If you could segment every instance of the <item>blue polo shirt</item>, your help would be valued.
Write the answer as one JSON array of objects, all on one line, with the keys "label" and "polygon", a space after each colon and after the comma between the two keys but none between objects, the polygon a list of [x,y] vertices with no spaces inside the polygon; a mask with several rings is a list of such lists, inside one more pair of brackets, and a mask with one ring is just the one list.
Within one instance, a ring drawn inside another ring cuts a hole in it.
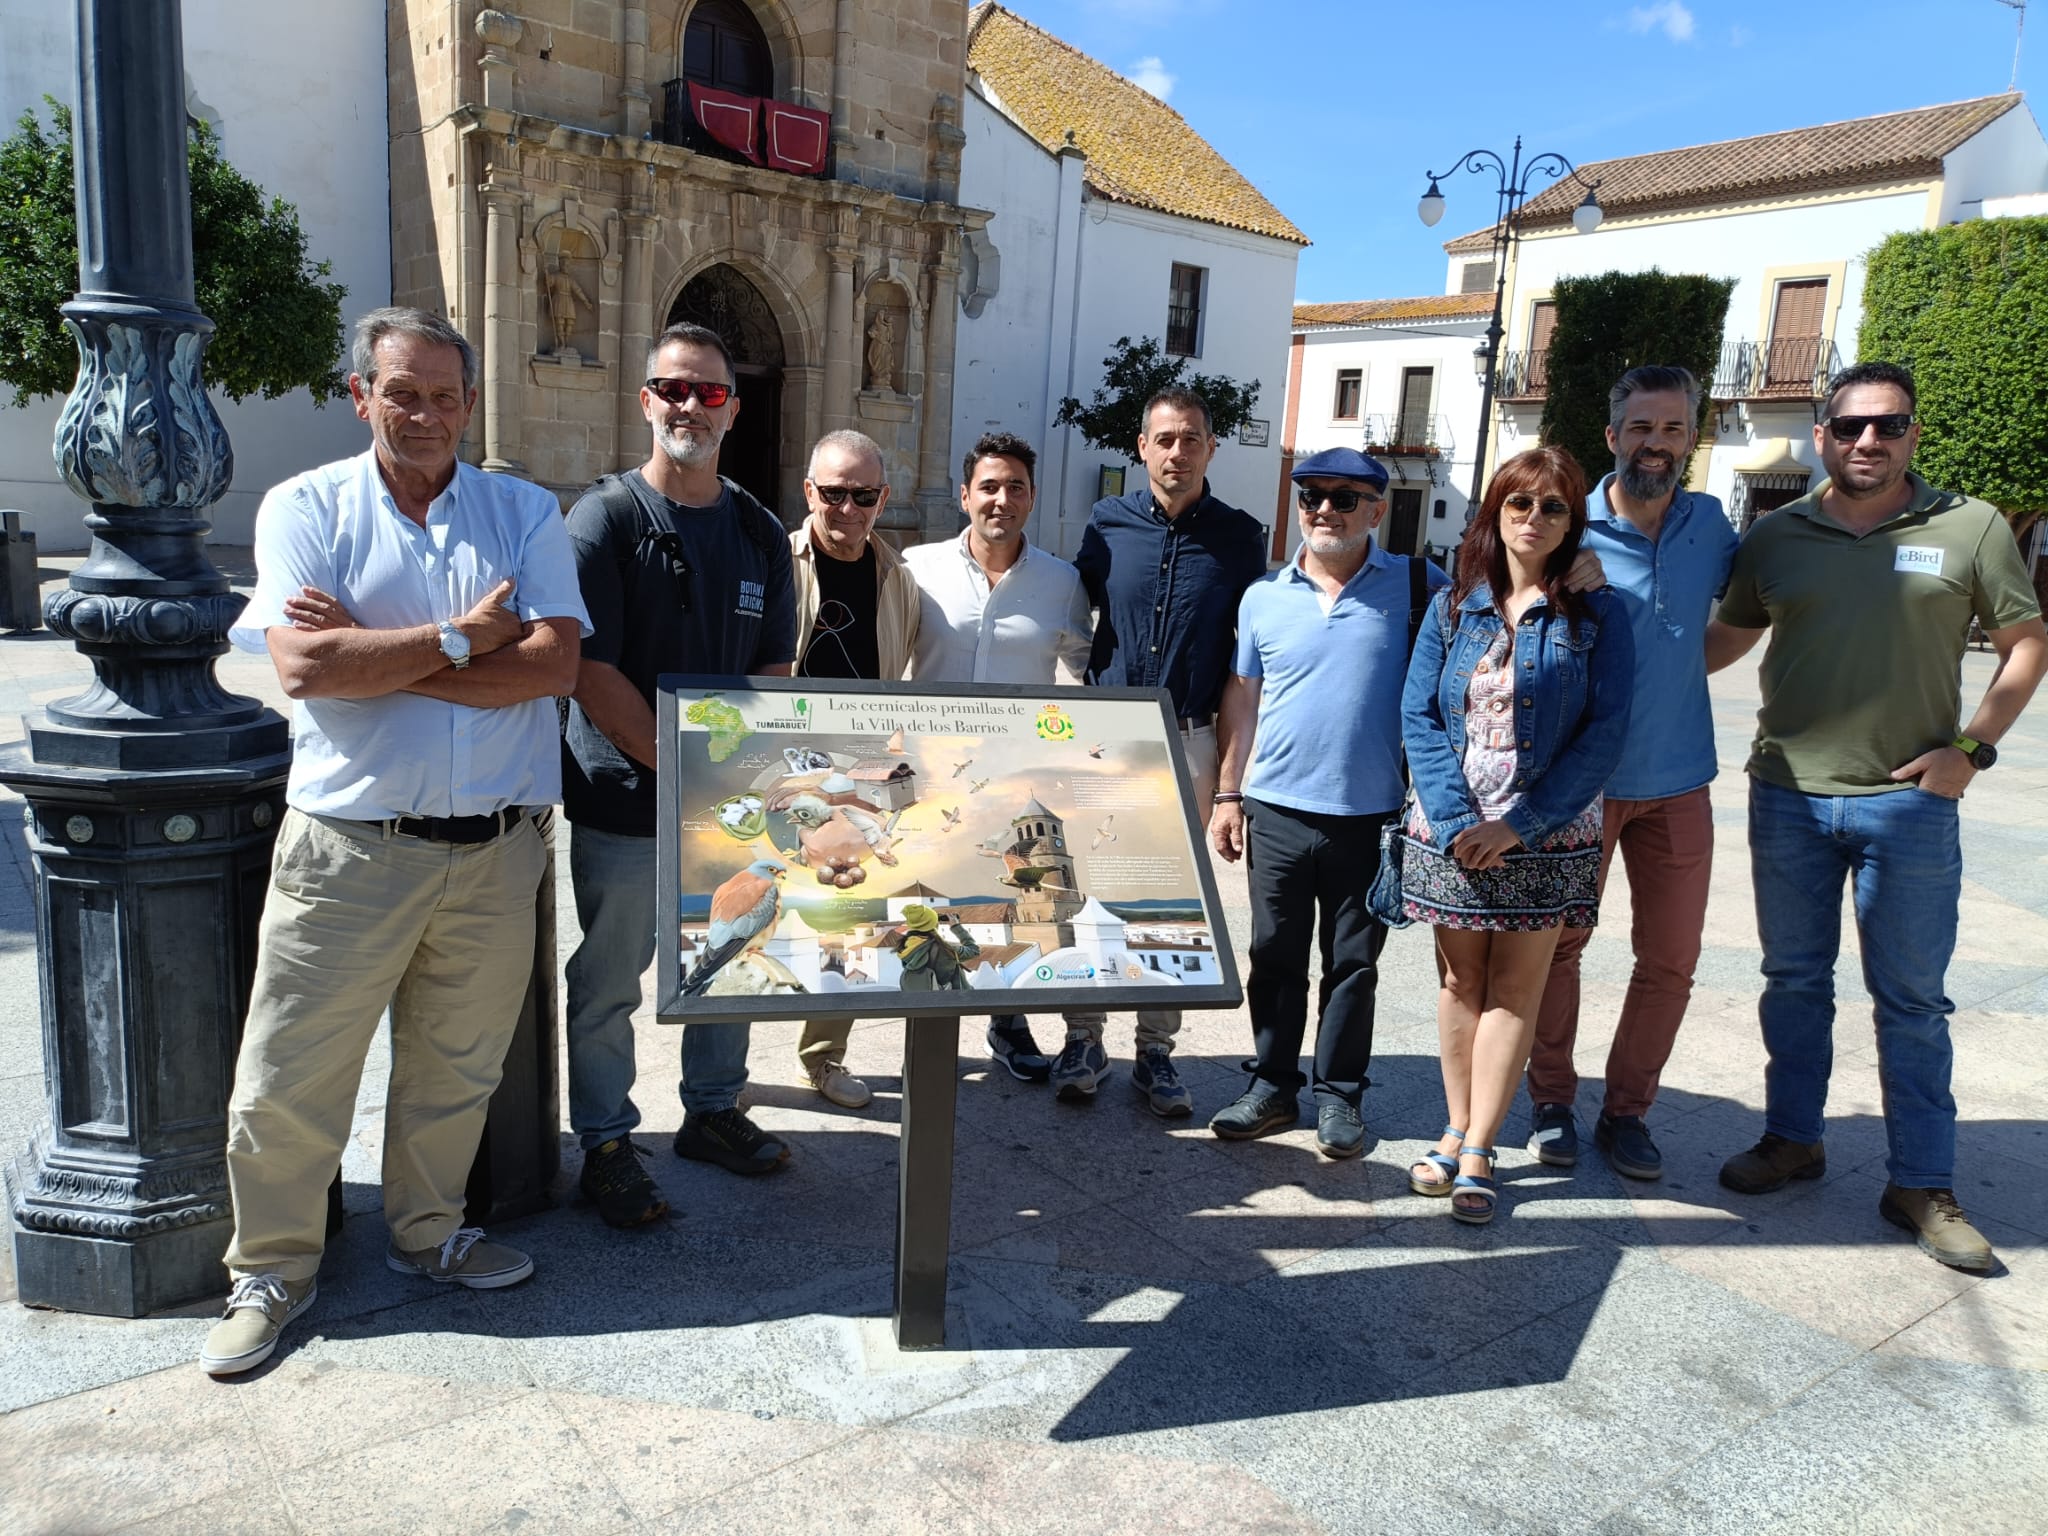
[{"label": "blue polo shirt", "polygon": [[1616,799],[1656,799],[1685,793],[1711,782],[1718,768],[1704,651],[1705,627],[1727,583],[1738,539],[1717,497],[1678,490],[1654,543],[1618,515],[1608,502],[1609,474],[1590,493],[1584,546],[1600,557],[1609,584],[1629,616],[1635,644],[1635,684],[1631,722],[1620,760],[1604,792]]},{"label": "blue polo shirt", "polygon": [[[1301,570],[1299,559],[1251,584],[1239,604],[1234,671],[1243,677],[1263,679],[1250,763],[1241,788],[1248,797],[1298,810],[1329,815],[1373,815],[1397,810],[1405,791],[1401,758],[1401,698],[1409,656],[1409,560],[1388,554],[1374,540],[1365,563],[1324,612],[1317,587]],[[1425,572],[1430,593],[1449,584],[1448,575],[1431,563]]]}]

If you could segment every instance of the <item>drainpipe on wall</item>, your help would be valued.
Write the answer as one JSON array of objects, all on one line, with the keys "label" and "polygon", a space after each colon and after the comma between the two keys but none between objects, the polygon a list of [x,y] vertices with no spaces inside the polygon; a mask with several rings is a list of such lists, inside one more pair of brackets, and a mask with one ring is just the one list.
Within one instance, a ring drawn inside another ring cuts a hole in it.
[{"label": "drainpipe on wall", "polygon": [[1066,557],[1069,552],[1065,538],[1067,471],[1074,429],[1054,427],[1061,400],[1073,393],[1078,324],[1080,266],[1086,156],[1075,144],[1070,130],[1067,142],[1058,153],[1060,180],[1054,249],[1055,259],[1048,331],[1050,340],[1043,396],[1045,416],[1041,486],[1052,488],[1056,499],[1052,508],[1053,538],[1045,539],[1044,508],[1040,508],[1038,536],[1041,544]]}]

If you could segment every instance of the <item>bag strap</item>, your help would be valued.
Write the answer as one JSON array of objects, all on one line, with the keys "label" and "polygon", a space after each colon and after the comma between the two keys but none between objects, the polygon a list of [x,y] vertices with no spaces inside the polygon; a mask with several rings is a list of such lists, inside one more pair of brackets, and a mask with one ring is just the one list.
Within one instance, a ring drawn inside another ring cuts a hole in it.
[{"label": "bag strap", "polygon": [[1426,561],[1420,556],[1408,556],[1407,560],[1409,584],[1409,619],[1407,639],[1407,652],[1412,656],[1429,604]]}]

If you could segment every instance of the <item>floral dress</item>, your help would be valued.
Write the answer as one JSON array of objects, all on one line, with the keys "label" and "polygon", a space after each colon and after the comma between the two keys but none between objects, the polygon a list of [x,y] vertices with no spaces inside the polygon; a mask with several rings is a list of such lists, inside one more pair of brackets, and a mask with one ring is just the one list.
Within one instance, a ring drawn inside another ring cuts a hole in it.
[{"label": "floral dress", "polygon": [[[1420,802],[1411,797],[1403,832],[1402,887],[1404,911],[1414,920],[1441,927],[1488,931],[1530,931],[1561,926],[1591,928],[1597,921],[1598,882],[1603,840],[1603,808],[1598,797],[1570,823],[1534,848],[1512,850],[1498,868],[1471,871],[1435,843]],[[1511,629],[1503,628],[1476,666],[1467,686],[1463,771],[1482,820],[1500,819],[1523,798],[1513,784],[1517,775]]]}]

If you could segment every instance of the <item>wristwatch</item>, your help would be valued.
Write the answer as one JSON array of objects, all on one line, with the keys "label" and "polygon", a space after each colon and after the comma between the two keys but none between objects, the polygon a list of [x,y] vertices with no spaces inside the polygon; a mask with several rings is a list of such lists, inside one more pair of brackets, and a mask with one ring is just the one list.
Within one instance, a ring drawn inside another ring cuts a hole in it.
[{"label": "wristwatch", "polygon": [[469,639],[451,621],[443,620],[438,623],[440,649],[453,667],[459,670],[468,667],[471,659],[471,645]]},{"label": "wristwatch", "polygon": [[1997,748],[1989,744],[1961,734],[1950,744],[1965,754],[1978,771],[1989,770],[1998,760]]}]

